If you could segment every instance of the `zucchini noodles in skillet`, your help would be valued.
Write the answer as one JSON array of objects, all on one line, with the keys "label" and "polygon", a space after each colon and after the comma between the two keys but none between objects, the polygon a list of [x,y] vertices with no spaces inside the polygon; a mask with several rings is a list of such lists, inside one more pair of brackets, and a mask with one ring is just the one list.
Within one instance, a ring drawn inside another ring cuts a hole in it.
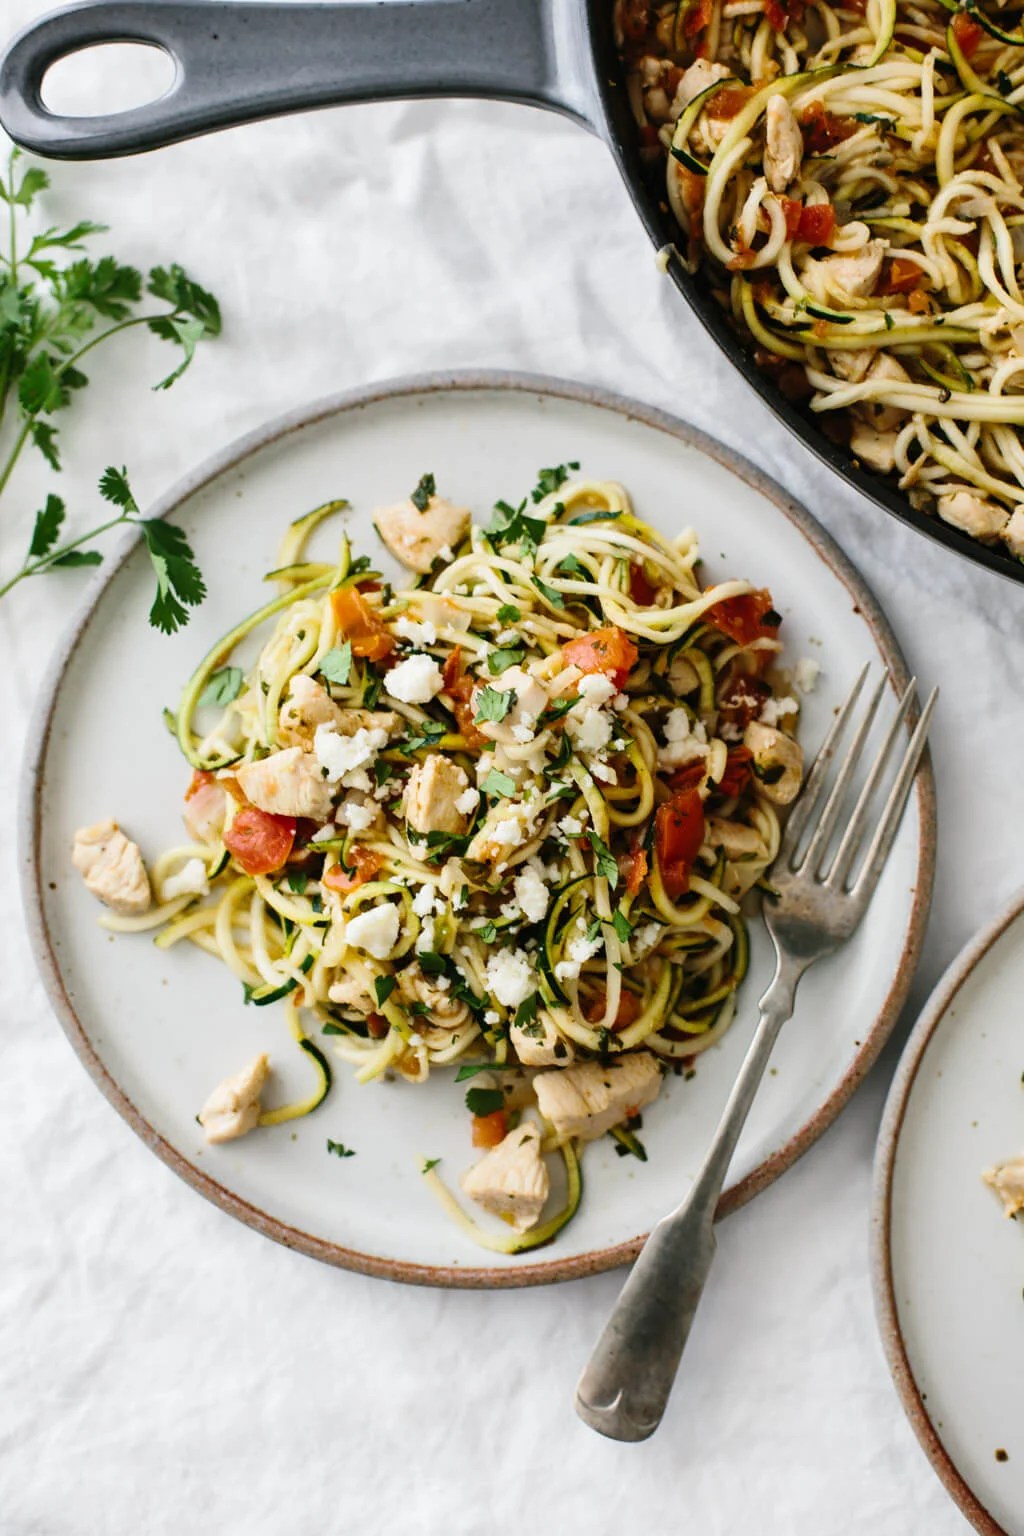
[{"label": "zucchini noodles in skillet", "polygon": [[[291,525],[272,573],[280,593],[221,639],[197,669],[169,723],[192,770],[183,813],[192,840],[163,854],[148,873],[137,848],[112,821],[79,832],[74,857],[91,890],[115,910],[104,922],[117,931],[153,930],[162,949],[189,940],[233,970],[253,1006],[283,1000],[290,1028],[317,1072],[317,1088],[305,1102],[263,1111],[264,1055],[214,1091],[199,1118],[214,1142],[310,1112],[330,1088],[329,1055],[350,1062],[360,1083],[394,1073],[414,1084],[455,1065],[474,1083],[467,1093],[475,1145],[488,1150],[462,1181],[466,1193],[510,1224],[508,1236],[472,1224],[483,1243],[513,1253],[549,1240],[579,1203],[579,1146],[606,1133],[643,1158],[635,1132],[668,1067],[685,1068],[729,1028],[747,960],[743,897],[763,879],[779,847],[779,811],[801,787],[802,753],[792,734],[799,707],[778,667],[780,617],[768,592],[740,579],[701,587],[696,535],[667,539],[638,518],[622,485],[570,477],[570,465],[542,471],[537,489],[517,507],[500,501],[486,525],[443,498],[426,474],[408,499],[374,514],[381,539],[417,576],[395,587],[343,544],[337,566],[308,556],[307,537],[345,503],[329,503]],[[562,1153],[569,1181],[565,1208],[543,1222],[550,1189],[545,1153]],[[431,1167],[423,1173],[453,1214],[470,1219]],[[818,668],[805,659],[795,671],[808,689]]]},{"label": "zucchini noodles in skillet", "polygon": [[943,0],[668,0],[617,0],[614,19],[644,153],[653,165],[667,159],[667,201],[688,238],[683,254],[691,272],[703,265],[721,302],[765,369],[868,469],[895,476],[914,506],[1024,559],[1024,297],[1019,283],[1024,244],[1024,25],[1020,3]]}]

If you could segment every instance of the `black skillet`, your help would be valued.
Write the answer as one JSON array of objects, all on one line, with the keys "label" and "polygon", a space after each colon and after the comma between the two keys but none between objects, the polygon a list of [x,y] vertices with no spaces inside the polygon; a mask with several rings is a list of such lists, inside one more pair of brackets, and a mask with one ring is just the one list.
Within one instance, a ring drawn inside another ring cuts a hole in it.
[{"label": "black skillet", "polygon": [[[391,0],[387,3],[324,4],[216,3],[212,0],[88,0],[43,17],[14,39],[0,63],[0,122],[15,141],[41,155],[67,159],[106,158],[149,150],[211,131],[276,115],[358,101],[433,96],[474,96],[510,100],[561,112],[602,137],[615,157],[633,202],[656,248],[669,247],[680,232],[643,164],[611,31],[612,0]],[[912,507],[894,484],[867,473],[754,364],[702,276],[691,276],[673,251],[667,269],[691,307],[731,361],[780,419],[823,461],[877,505],[958,553],[1016,581],[1024,581],[1024,566],[1001,549],[988,548]],[[160,47],[176,64],[170,91],[156,101],[118,114],[75,119],[48,112],[40,95],[45,73],[56,61],[85,47],[109,42],[135,42]]]}]

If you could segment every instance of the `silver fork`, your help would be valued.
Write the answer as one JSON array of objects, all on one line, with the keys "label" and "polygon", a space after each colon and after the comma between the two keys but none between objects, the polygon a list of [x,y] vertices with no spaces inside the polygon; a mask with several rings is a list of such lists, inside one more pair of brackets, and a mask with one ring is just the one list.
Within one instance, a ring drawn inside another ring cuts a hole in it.
[{"label": "silver fork", "polygon": [[[824,792],[832,760],[856,706],[868,672],[865,667],[839,713],[792,808],[770,878],[777,894],[764,902],[764,915],[778,957],[774,979],[760,1001],[760,1020],[695,1183],[680,1206],[654,1226],[576,1387],[576,1412],[590,1427],[611,1438],[635,1442],[649,1437],[661,1421],[715,1253],[714,1215],[732,1157],[782,1024],[792,1015],[796,986],[807,967],[849,939],[868,906],[892,846],[922,753],[938,690],[932,692],[911,735],[880,816],[871,807],[915,698],[916,679],[909,683],[847,820],[834,855],[828,856],[889,677],[886,672],[873,693],[816,822],[811,822]],[[853,865],[873,827],[873,835],[856,873]]]}]

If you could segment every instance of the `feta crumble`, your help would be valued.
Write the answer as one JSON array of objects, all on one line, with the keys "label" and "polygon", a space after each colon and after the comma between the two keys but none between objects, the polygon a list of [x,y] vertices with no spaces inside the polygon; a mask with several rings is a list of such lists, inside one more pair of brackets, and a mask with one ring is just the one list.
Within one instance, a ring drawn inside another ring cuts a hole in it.
[{"label": "feta crumble", "polygon": [[388,672],[385,678],[385,688],[388,694],[402,702],[413,704],[427,703],[443,690],[443,680],[441,670],[433,659],[428,655],[416,653],[399,663]]},{"label": "feta crumble", "polygon": [[338,820],[347,825],[352,831],[357,833],[365,830],[371,826],[376,819],[378,812],[375,805],[366,805],[355,799],[349,798],[340,805],[337,812]]},{"label": "feta crumble", "polygon": [[797,661],[794,671],[794,680],[797,688],[802,694],[807,695],[813,692],[821,672],[821,665],[812,658],[804,657]]},{"label": "feta crumble", "polygon": [[332,724],[322,724],[316,728],[314,739],[314,753],[327,783],[335,783],[340,780],[348,787],[363,787],[348,779],[348,775],[371,764],[378,751],[387,744],[388,734],[384,729],[377,727],[360,727],[352,736],[341,736]]},{"label": "feta crumble", "polygon": [[567,947],[567,958],[557,963],[555,967],[555,975],[558,980],[575,980],[579,978],[582,965],[595,956],[603,947],[603,938],[599,935],[592,939],[587,939],[585,934],[570,940]]},{"label": "feta crumble", "polygon": [[583,825],[580,819],[572,815],[565,815],[558,823],[559,830],[567,837],[577,837],[582,835],[583,831]]},{"label": "feta crumble", "polygon": [[706,729],[701,721],[692,724],[685,708],[680,707],[670,711],[664,723],[665,745],[658,748],[657,763],[659,768],[675,768],[693,760],[707,757],[708,753]]},{"label": "feta crumble", "polygon": [[435,625],[429,620],[418,622],[403,615],[394,621],[392,628],[394,633],[401,638],[409,641],[418,646],[427,646],[436,643],[437,633]]},{"label": "feta crumble", "polygon": [[771,728],[777,727],[780,721],[784,716],[797,713],[800,707],[799,702],[790,696],[779,698],[770,698],[765,701],[758,717],[760,722]]},{"label": "feta crumble", "polygon": [[433,885],[425,884],[420,887],[411,903],[411,909],[418,918],[426,918],[435,910],[436,904],[435,891]]},{"label": "feta crumble", "polygon": [[163,880],[161,888],[161,900],[166,902],[182,895],[198,895],[205,896],[210,891],[205,865],[200,858],[194,857],[187,860],[177,872],[168,876]]},{"label": "feta crumble", "polygon": [[349,919],[345,927],[345,937],[349,945],[362,949],[376,959],[386,959],[396,942],[399,932],[399,915],[397,907],[389,903],[383,903]]},{"label": "feta crumble", "polygon": [[581,677],[578,684],[578,693],[580,699],[593,706],[600,706],[616,696],[617,691],[614,684],[605,676],[600,673],[592,673]]},{"label": "feta crumble", "polygon": [[537,990],[537,977],[528,954],[521,950],[502,950],[492,955],[488,960],[485,973],[488,989],[501,1005],[509,1009],[516,1009]]},{"label": "feta crumble", "polygon": [[565,719],[569,734],[576,748],[581,751],[593,754],[603,751],[611,740],[613,728],[611,717],[604,711],[592,708],[579,720],[572,713]]},{"label": "feta crumble", "polygon": [[455,808],[461,815],[471,816],[478,806],[480,799],[480,791],[471,785],[459,795],[454,802]]},{"label": "feta crumble", "polygon": [[547,913],[549,901],[549,893],[542,874],[532,861],[512,880],[516,900],[528,922],[540,922]]}]

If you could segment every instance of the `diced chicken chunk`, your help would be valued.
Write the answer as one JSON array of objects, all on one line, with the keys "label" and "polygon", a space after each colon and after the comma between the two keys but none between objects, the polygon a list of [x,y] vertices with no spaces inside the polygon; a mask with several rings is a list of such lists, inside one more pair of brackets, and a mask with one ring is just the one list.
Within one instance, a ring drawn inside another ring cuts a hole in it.
[{"label": "diced chicken chunk", "polygon": [[944,521],[984,542],[992,542],[1002,533],[1009,520],[1006,508],[966,488],[940,495],[937,499],[938,514]]},{"label": "diced chicken chunk", "polygon": [[547,688],[522,667],[514,666],[508,668],[489,684],[481,684],[471,699],[474,715],[478,713],[480,692],[487,686],[498,692],[513,692],[515,697],[507,713],[501,721],[482,721],[477,727],[485,737],[497,743],[508,745],[520,740],[517,733],[533,730],[541,714],[551,701]]},{"label": "diced chicken chunk", "polygon": [[808,260],[805,271],[808,280],[815,280],[815,287],[823,286],[822,298],[840,305],[847,299],[865,297],[872,294],[881,272],[886,248],[880,241],[871,240],[855,253],[830,255],[819,260]]},{"label": "diced chicken chunk", "polygon": [[1007,1217],[1013,1217],[1024,1208],[1024,1157],[1019,1157],[1005,1163],[997,1165],[983,1172],[982,1177],[985,1183],[997,1193],[1003,1205],[1004,1212]]},{"label": "diced chicken chunk", "polygon": [[878,354],[874,347],[850,350],[826,349],[826,357],[835,376],[851,382],[861,382]]},{"label": "diced chicken chunk", "polygon": [[152,897],[149,879],[138,845],[126,837],[115,821],[109,819],[75,832],[72,861],[82,875],[87,889],[112,910],[122,915],[141,915],[150,908]]},{"label": "diced chicken chunk", "polygon": [[574,1058],[575,1053],[571,1044],[561,1036],[550,1017],[544,1010],[540,1010],[534,1020],[524,1025],[513,1022],[510,1027],[510,1038],[519,1061],[525,1066],[568,1066]]},{"label": "diced chicken chunk", "polygon": [[1002,532],[1002,536],[1009,553],[1020,560],[1024,560],[1024,507],[1017,507],[1012,514]]},{"label": "diced chicken chunk", "polygon": [[391,552],[406,566],[421,573],[429,573],[435,560],[446,550],[454,550],[467,534],[470,522],[470,510],[458,507],[436,495],[431,497],[424,511],[420,512],[410,499],[392,506],[380,509],[375,513],[374,520],[378,533]]},{"label": "diced chicken chunk", "polygon": [[260,1054],[238,1073],[227,1078],[216,1087],[205,1102],[198,1118],[203,1127],[206,1139],[209,1143],[221,1143],[244,1136],[257,1125],[261,1112],[261,1093],[269,1073],[269,1057],[265,1054]]},{"label": "diced chicken chunk", "polygon": [[[895,430],[907,419],[908,413],[904,408],[888,404],[879,399],[862,402],[860,409],[870,426],[880,433]],[[872,381],[881,381],[895,388],[912,382],[909,375],[896,358],[880,352],[867,370],[866,379]]]},{"label": "diced chicken chunk", "polygon": [[803,151],[803,137],[795,115],[786,97],[780,93],[769,97],[766,107],[766,143],[763,165],[769,188],[780,195],[799,174]]},{"label": "diced chicken chunk", "polygon": [[227,809],[227,795],[223,785],[211,778],[200,782],[188,792],[184,804],[183,819],[190,835],[197,841],[205,843],[217,843],[222,835]]},{"label": "diced chicken chunk", "polygon": [[397,716],[389,711],[373,712],[358,708],[344,707],[336,703],[324,687],[306,674],[300,672],[292,678],[288,697],[279,711],[278,740],[284,746],[300,746],[307,750],[312,748],[317,728],[322,725],[330,725],[340,736],[351,737],[360,729],[382,728],[390,732],[397,722]]},{"label": "diced chicken chunk", "polygon": [[764,795],[777,804],[788,804],[795,798],[802,786],[803,752],[798,742],[778,729],[754,721],[747,726],[744,735],[744,744],[752,753],[755,776]]},{"label": "diced chicken chunk", "polygon": [[377,1011],[378,1006],[373,988],[376,973],[363,961],[350,951],[346,958],[344,972],[335,972],[335,978],[328,987],[328,1000],[342,1009],[364,1015]]},{"label": "diced chicken chunk", "polygon": [[698,59],[685,70],[678,84],[672,103],[672,116],[677,118],[694,99],[713,84],[728,77],[730,71],[725,64]]},{"label": "diced chicken chunk", "polygon": [[486,1210],[504,1219],[519,1233],[526,1232],[537,1223],[549,1196],[549,1174],[540,1152],[541,1134],[536,1124],[529,1121],[510,1132],[462,1177],[462,1186],[467,1195]]},{"label": "diced chicken chunk", "polygon": [[753,828],[731,820],[709,817],[705,826],[705,839],[713,847],[722,849],[728,859],[742,859],[766,855],[766,847],[760,834]]},{"label": "diced chicken chunk", "polygon": [[880,431],[858,419],[854,419],[850,440],[851,451],[864,465],[884,473],[892,472],[895,467],[895,448],[898,437],[897,431]]},{"label": "diced chicken chunk", "polygon": [[653,1101],[659,1093],[662,1080],[658,1063],[650,1052],[628,1053],[613,1063],[584,1062],[562,1070],[539,1073],[533,1082],[541,1115],[550,1122],[561,1139],[579,1138],[585,1141],[594,1140]]},{"label": "diced chicken chunk", "polygon": [[451,991],[438,985],[437,980],[427,977],[418,963],[413,962],[398,974],[398,995],[405,1004],[423,1004],[428,1010],[423,1022],[445,1029],[452,1029],[464,1022],[469,1016],[468,1004],[463,1000],[452,996]]},{"label": "diced chicken chunk", "polygon": [[403,802],[406,819],[410,828],[422,835],[437,832],[459,835],[466,831],[468,817],[455,804],[470,786],[465,772],[458,764],[438,753],[429,755],[414,765],[407,782]]},{"label": "diced chicken chunk", "polygon": [[273,753],[261,760],[245,764],[237,770],[236,777],[243,792],[251,803],[259,809],[272,814],[307,818],[323,823],[330,819],[332,811],[332,791],[315,756],[295,745]]}]

